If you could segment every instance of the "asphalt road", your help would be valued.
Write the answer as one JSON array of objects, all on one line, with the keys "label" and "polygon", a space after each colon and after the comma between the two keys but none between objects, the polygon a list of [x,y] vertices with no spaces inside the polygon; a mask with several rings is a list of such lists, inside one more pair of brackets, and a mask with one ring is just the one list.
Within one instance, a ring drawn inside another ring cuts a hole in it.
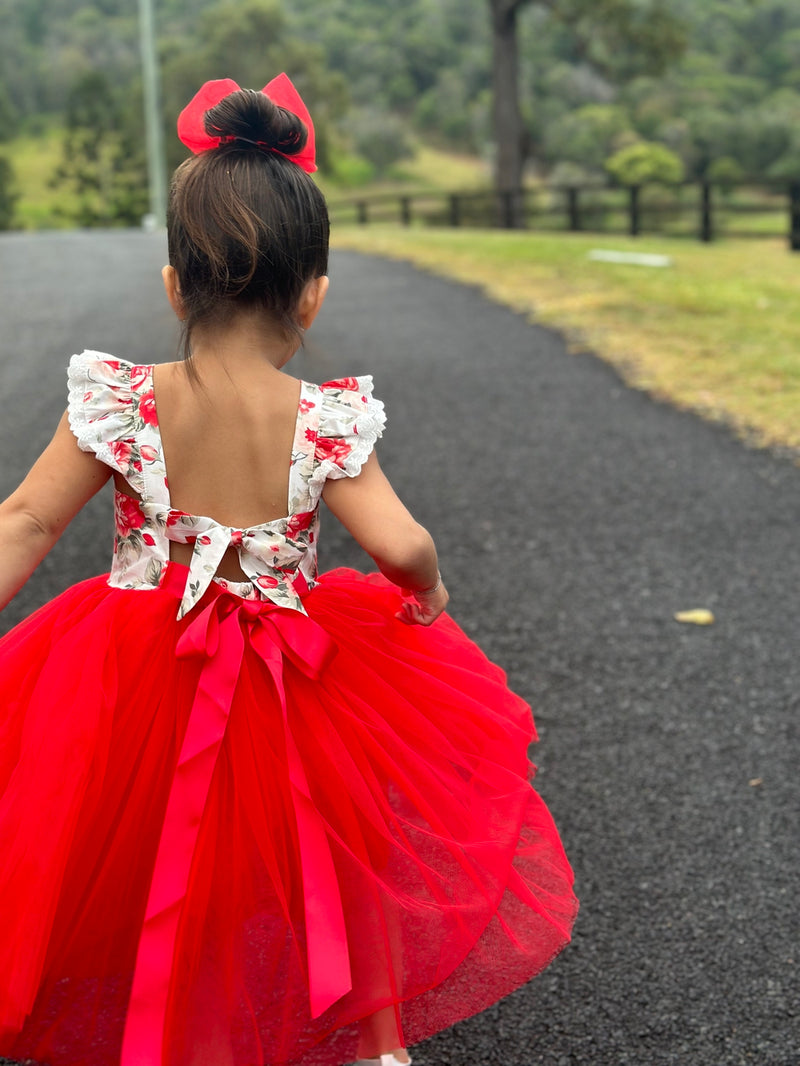
[{"label": "asphalt road", "polygon": [[[373,372],[390,417],[381,459],[403,498],[437,538],[455,617],[509,673],[513,686],[533,702],[540,731],[538,785],[552,809],[575,868],[582,909],[573,943],[545,974],[492,1009],[417,1048],[418,1066],[739,1066],[791,1066],[800,1062],[800,979],[798,740],[800,596],[800,471],[789,460],[749,450],[725,432],[626,389],[611,370],[589,355],[569,355],[561,339],[488,302],[476,291],[419,274],[409,267],[342,253],[333,257],[330,302],[291,369],[299,376],[319,380],[345,373]],[[10,490],[46,441],[65,403],[64,368],[71,352],[92,347],[143,363],[172,357],[177,337],[159,290],[163,240],[137,233],[78,233],[0,238],[0,493]],[[73,581],[106,568],[110,544],[110,503],[104,493],[80,516],[31,582],[0,618],[3,629]],[[323,535],[323,566],[364,561],[330,518]],[[704,628],[677,624],[676,610],[710,607],[718,621]]]}]

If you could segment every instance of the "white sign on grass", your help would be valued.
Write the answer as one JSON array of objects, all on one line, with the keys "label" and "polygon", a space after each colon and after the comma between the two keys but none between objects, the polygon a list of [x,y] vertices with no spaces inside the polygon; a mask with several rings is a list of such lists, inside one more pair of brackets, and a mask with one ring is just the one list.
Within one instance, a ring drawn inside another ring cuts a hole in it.
[{"label": "white sign on grass", "polygon": [[615,263],[652,267],[666,267],[672,265],[672,260],[669,256],[657,254],[630,252],[611,250],[596,249],[588,251],[588,258],[592,260]]}]

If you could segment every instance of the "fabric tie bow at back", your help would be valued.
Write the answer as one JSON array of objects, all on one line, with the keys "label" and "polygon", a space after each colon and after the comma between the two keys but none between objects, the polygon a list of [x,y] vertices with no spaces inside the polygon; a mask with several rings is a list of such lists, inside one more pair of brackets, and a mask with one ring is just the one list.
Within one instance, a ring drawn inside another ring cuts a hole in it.
[{"label": "fabric tie bow at back", "polygon": [[[121,1066],[155,1066],[162,1061],[165,1016],[172,982],[179,925],[200,828],[237,683],[248,646],[270,672],[281,715],[302,872],[310,1012],[315,1019],[353,987],[342,901],[325,822],[315,806],[292,726],[283,677],[287,663],[316,681],[338,650],[328,633],[305,614],[258,601],[247,601],[214,588],[180,636],[176,650],[178,659],[199,659],[202,666],[169,797],[139,943],[121,1055]],[[168,570],[164,586],[180,594],[182,573]]]},{"label": "fabric tie bow at back", "polygon": [[[177,126],[178,137],[195,155],[217,147],[222,143],[235,138],[209,135],[206,131],[204,121],[206,112],[213,108],[229,95],[240,90],[240,86],[231,79],[221,79],[206,82],[179,115]],[[258,142],[260,146],[288,159],[310,174],[316,170],[315,155],[315,134],[311,117],[300,95],[287,75],[282,73],[273,79],[261,90],[273,103],[298,117],[306,125],[308,136],[305,147],[297,154],[289,155],[269,145]]]}]

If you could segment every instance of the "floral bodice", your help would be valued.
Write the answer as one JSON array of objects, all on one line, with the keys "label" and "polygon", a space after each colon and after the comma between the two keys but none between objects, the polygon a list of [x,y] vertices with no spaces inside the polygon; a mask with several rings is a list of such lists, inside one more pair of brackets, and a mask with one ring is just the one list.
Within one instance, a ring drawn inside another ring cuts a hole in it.
[{"label": "floral bodice", "polygon": [[[300,593],[316,581],[320,498],[326,479],[357,475],[381,435],[385,418],[382,402],[372,397],[372,379],[368,376],[340,379],[317,385],[302,381],[291,460],[287,516],[243,529],[226,526],[207,516],[192,515],[172,508],[155,401],[152,365],[135,365],[98,352],[88,351],[72,357],[69,367],[69,423],[82,451],[91,452],[125,479],[132,494],[115,491],[115,534],[113,562],[108,583],[116,588],[157,589],[164,575],[171,541],[194,545],[188,577],[178,615],[182,617],[199,601],[213,580],[244,598],[269,600],[277,605],[303,611]],[[233,546],[248,582],[227,581],[215,576],[224,553]]]}]

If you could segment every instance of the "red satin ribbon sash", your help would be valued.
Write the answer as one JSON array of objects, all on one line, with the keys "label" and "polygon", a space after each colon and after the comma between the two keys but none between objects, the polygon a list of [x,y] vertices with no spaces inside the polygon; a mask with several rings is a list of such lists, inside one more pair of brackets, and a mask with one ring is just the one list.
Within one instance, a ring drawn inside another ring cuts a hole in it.
[{"label": "red satin ribbon sash", "polygon": [[[201,671],[169,796],[139,944],[122,1050],[121,1066],[161,1066],[164,1030],[177,932],[199,829],[247,645],[267,666],[275,686],[283,718],[287,760],[299,840],[304,896],[311,1017],[317,1017],[352,988],[343,906],[325,825],[314,804],[300,754],[292,733],[283,680],[284,663],[287,659],[311,678],[317,679],[337,651],[328,633],[303,613],[261,601],[243,600],[214,586],[197,606],[177,645],[178,658],[201,657]],[[171,564],[162,586],[182,595],[186,569]]]}]

